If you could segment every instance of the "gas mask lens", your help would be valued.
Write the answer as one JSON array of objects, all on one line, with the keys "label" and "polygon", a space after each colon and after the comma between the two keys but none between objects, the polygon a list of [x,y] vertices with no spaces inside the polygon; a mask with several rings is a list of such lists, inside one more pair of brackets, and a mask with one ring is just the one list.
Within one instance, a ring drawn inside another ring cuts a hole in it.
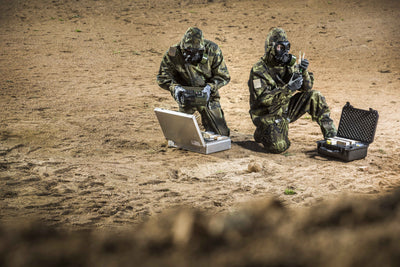
[{"label": "gas mask lens", "polygon": [[276,45],[276,50],[277,54],[282,54],[286,52],[288,53],[290,49],[290,42],[286,41],[284,42],[278,42]]},{"label": "gas mask lens", "polygon": [[185,59],[186,62],[191,63],[199,63],[201,60],[202,59],[204,50],[200,49],[186,48],[183,51],[183,55]]}]

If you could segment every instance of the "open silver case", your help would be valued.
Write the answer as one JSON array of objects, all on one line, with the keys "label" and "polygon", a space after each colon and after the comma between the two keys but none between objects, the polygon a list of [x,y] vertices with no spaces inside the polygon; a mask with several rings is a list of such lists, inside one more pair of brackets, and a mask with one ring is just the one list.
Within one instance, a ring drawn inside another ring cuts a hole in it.
[{"label": "open silver case", "polygon": [[160,108],[155,108],[154,110],[164,135],[166,139],[174,142],[177,147],[182,149],[204,154],[209,154],[230,149],[231,147],[231,139],[228,137],[215,134],[211,132],[203,132],[201,131],[194,115],[192,115],[180,112],[168,110]]}]

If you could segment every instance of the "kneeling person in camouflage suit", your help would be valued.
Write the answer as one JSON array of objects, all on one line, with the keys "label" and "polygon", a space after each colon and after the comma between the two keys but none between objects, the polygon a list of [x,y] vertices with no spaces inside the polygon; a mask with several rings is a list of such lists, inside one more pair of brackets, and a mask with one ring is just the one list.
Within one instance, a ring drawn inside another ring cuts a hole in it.
[{"label": "kneeling person in camouflage suit", "polygon": [[[227,84],[230,80],[230,76],[221,51],[217,44],[211,41],[204,39],[202,31],[198,28],[190,27],[186,32],[179,43],[170,47],[163,57],[157,77],[157,81],[160,87],[169,91],[179,105],[179,111],[184,113],[193,114],[196,110],[200,113],[203,125],[206,131],[211,131],[220,135],[229,136],[230,132],[225,120],[223,111],[219,101],[220,97],[218,89]],[[200,92],[207,98],[206,103],[198,105],[191,101],[189,98],[185,99],[186,94],[189,90],[184,87],[201,87]]]},{"label": "kneeling person in camouflage suit", "polygon": [[293,55],[289,54],[290,44],[284,30],[280,28],[272,28],[267,36],[265,44],[265,55],[252,67],[248,83],[250,94],[250,111],[251,118],[256,128],[254,135],[255,142],[262,143],[267,151],[273,153],[281,153],[288,149],[290,145],[288,135],[289,123],[296,121],[300,117],[307,112],[311,115],[313,121],[317,122],[321,128],[322,133],[325,139],[336,135],[336,129],[330,116],[330,111],[325,99],[319,91],[312,90],[313,82],[313,74],[307,70],[309,63],[307,59],[303,59],[300,64],[295,65],[296,59]]}]

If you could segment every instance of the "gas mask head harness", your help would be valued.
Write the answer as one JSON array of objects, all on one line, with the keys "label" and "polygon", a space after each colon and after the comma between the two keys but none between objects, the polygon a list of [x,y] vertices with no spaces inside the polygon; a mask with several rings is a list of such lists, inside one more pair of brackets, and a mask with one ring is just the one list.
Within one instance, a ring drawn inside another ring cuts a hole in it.
[{"label": "gas mask head harness", "polygon": [[204,52],[205,48],[205,44],[202,31],[195,27],[189,27],[183,37],[181,41],[180,46],[185,62],[192,64],[196,64],[207,60],[207,56]]}]

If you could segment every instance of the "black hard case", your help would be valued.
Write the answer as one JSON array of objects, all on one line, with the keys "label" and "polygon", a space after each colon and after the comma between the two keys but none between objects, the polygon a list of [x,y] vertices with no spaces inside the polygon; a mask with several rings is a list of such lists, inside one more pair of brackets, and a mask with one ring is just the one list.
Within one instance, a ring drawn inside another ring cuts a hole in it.
[{"label": "black hard case", "polygon": [[326,140],[317,141],[318,153],[327,156],[338,158],[344,161],[351,161],[364,158],[366,157],[369,144],[373,143],[379,116],[377,111],[370,108],[369,110],[365,110],[354,108],[348,101],[343,108],[338,128],[337,137],[360,141],[359,145],[349,145],[345,146],[328,144]]}]

